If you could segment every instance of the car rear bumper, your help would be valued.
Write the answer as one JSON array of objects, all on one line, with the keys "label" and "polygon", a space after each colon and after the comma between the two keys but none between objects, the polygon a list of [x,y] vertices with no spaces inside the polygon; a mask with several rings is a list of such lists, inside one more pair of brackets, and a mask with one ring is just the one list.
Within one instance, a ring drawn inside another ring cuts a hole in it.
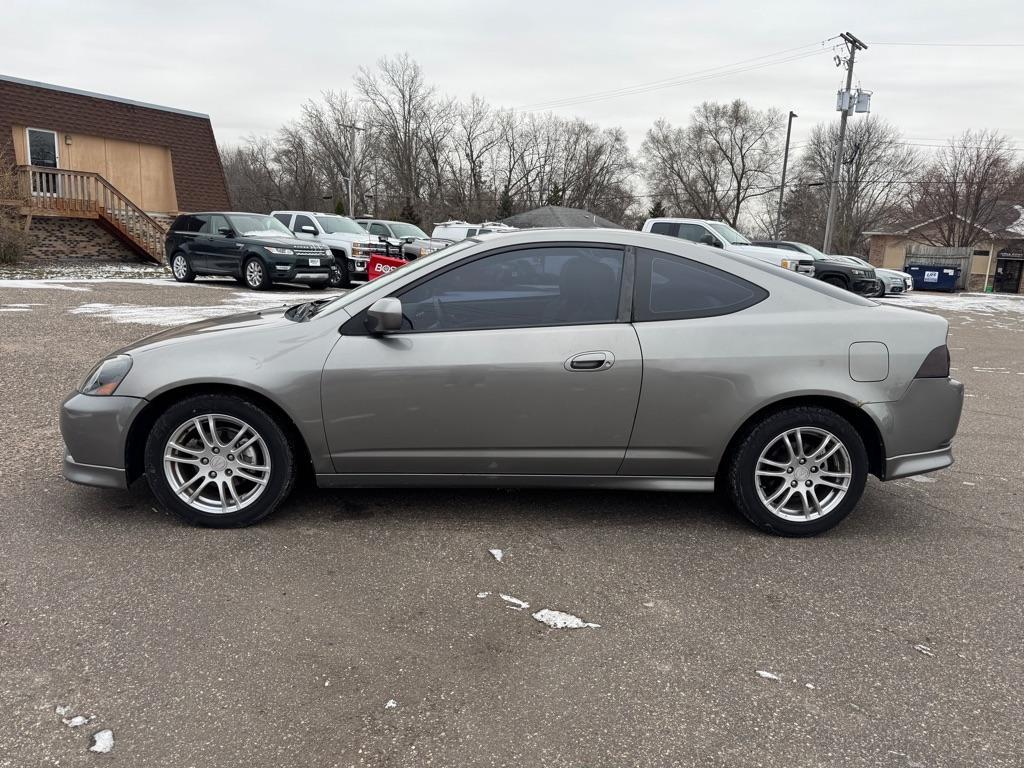
[{"label": "car rear bumper", "polygon": [[884,481],[944,468],[953,464],[951,445],[960,421],[964,394],[963,384],[951,378],[920,378],[913,380],[905,395],[898,401],[866,404],[862,407],[872,418],[879,430],[885,451]]},{"label": "car rear bumper", "polygon": [[69,396],[62,405],[60,416],[60,428],[65,444],[64,477],[73,482],[89,485],[120,488],[126,487],[125,450],[128,431],[135,417],[146,403],[144,399],[124,396],[99,397],[82,395],[76,392]]}]

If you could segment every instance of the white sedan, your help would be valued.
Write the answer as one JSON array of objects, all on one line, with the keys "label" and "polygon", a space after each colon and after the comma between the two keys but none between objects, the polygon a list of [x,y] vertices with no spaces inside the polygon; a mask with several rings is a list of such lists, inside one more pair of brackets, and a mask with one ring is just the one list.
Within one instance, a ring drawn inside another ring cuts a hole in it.
[{"label": "white sedan", "polygon": [[858,257],[850,256],[841,257],[859,265],[874,269],[875,274],[881,285],[877,296],[908,293],[914,290],[913,285],[913,278],[910,274],[900,271],[875,267],[868,262]]}]

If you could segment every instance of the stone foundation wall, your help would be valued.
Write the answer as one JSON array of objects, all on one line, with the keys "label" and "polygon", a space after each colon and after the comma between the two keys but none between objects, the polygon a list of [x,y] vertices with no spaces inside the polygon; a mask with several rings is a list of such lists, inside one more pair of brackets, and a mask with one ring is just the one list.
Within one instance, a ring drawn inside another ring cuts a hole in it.
[{"label": "stone foundation wall", "polygon": [[31,242],[26,263],[49,261],[99,261],[148,262],[103,227],[96,220],[37,216],[32,219],[29,231]]}]

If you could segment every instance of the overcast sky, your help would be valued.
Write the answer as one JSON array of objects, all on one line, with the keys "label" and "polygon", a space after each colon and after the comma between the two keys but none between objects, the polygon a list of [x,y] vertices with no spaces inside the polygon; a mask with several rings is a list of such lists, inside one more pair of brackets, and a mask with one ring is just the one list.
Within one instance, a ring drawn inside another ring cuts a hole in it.
[{"label": "overcast sky", "polygon": [[[344,0],[236,1],[4,0],[0,73],[208,113],[221,145],[271,131],[297,116],[301,103],[325,90],[348,90],[359,65],[371,65],[381,56],[407,52],[421,64],[428,81],[441,92],[464,99],[477,93],[495,105],[517,107],[663,80],[740,62],[795,48],[791,55],[814,51],[811,45],[849,30],[871,46],[857,55],[856,80],[874,92],[873,114],[894,121],[910,140],[940,141],[967,128],[998,128],[1024,148],[1024,49],[991,45],[1024,42],[1024,16],[1014,12],[1010,1],[896,0],[840,3],[829,0],[735,0],[731,2],[571,2],[560,0],[507,2],[348,2]],[[635,149],[656,117],[682,123],[700,101],[742,98],[757,107],[797,111],[793,141],[798,144],[815,122],[836,119],[835,94],[842,77],[827,48],[807,58],[644,93],[560,107],[553,111],[627,129]],[[988,43],[988,47],[945,47],[881,45],[882,43]]]}]

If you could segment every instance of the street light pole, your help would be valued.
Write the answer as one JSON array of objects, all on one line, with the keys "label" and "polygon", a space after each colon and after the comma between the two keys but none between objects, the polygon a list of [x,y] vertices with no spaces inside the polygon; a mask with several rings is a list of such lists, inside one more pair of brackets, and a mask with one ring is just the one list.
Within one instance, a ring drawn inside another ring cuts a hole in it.
[{"label": "street light pole", "polygon": [[850,33],[845,32],[840,35],[847,45],[850,54],[847,63],[847,74],[845,90],[847,102],[842,110],[840,124],[838,141],[834,159],[829,188],[829,198],[824,235],[823,252],[827,254],[831,252],[839,175],[843,152],[847,120],[854,106],[850,103],[855,54],[858,49],[867,49],[867,45]]},{"label": "street light pole", "polygon": [[355,216],[353,204],[353,184],[355,164],[356,146],[357,131],[364,131],[366,128],[361,128],[354,124],[340,124],[342,127],[350,129],[350,147],[349,151],[350,155],[349,172],[347,188],[348,204],[348,209],[347,213],[351,217]]},{"label": "street light pole", "polygon": [[785,189],[787,168],[791,134],[792,122],[798,115],[791,110],[789,113],[783,163],[781,177],[778,206],[778,210],[775,228],[775,240],[779,239],[783,206],[783,201]]}]

